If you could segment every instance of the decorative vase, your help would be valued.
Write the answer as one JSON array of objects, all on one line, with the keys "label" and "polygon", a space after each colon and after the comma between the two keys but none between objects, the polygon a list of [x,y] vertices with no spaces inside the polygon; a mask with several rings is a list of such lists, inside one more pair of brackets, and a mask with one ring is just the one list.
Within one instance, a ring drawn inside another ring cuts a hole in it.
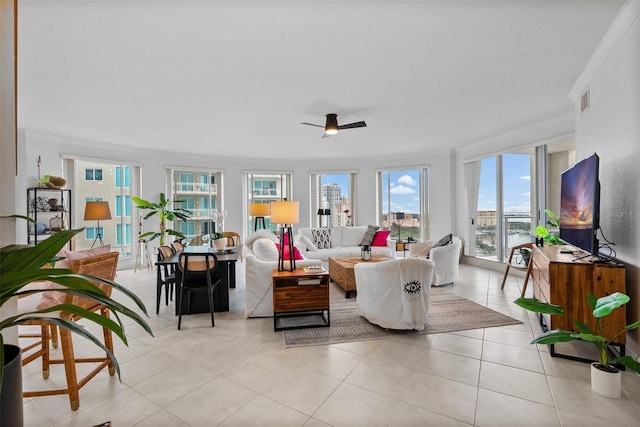
[{"label": "decorative vase", "polygon": [[603,365],[597,362],[591,363],[591,386],[592,390],[601,395],[612,398],[619,398],[621,394],[621,374],[620,370],[612,366]]},{"label": "decorative vase", "polygon": [[9,426],[22,427],[24,424],[23,411],[21,351],[20,347],[14,345],[4,344],[5,361],[4,362],[2,387],[0,390],[0,426]]},{"label": "decorative vase", "polygon": [[225,237],[217,239],[214,239],[212,242],[213,245],[216,250],[221,251],[225,249],[227,245],[227,238]]}]

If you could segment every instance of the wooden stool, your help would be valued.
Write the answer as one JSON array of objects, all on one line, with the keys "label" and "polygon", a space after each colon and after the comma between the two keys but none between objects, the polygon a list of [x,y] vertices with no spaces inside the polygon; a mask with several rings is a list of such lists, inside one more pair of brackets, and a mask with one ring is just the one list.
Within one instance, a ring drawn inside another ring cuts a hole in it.
[{"label": "wooden stool", "polygon": [[[506,280],[511,267],[521,270],[526,272],[525,278],[521,294],[522,297],[524,297],[529,278],[531,274],[532,268],[533,257],[532,250],[533,245],[529,243],[514,246],[511,250],[507,265],[502,281],[501,285],[501,289],[503,289],[505,285]],[[530,252],[530,256],[526,267],[521,267],[517,265],[512,264],[512,260],[515,252],[522,249],[526,250]]]}]

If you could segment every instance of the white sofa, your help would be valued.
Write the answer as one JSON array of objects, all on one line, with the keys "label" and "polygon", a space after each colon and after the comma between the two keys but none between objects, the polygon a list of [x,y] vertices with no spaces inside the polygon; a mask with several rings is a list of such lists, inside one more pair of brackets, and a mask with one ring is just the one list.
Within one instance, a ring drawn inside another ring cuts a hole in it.
[{"label": "white sofa", "polygon": [[462,242],[458,236],[452,236],[451,243],[443,246],[432,247],[434,242],[430,240],[425,242],[414,243],[409,246],[409,253],[410,257],[427,257],[435,263],[435,268],[433,286],[439,286],[452,283],[457,280],[458,276],[459,262],[461,254]]},{"label": "white sofa", "polygon": [[[319,229],[300,227],[298,230],[294,240],[296,246],[300,248],[305,257],[309,259],[320,260],[325,268],[328,269],[328,261],[329,257],[335,258],[356,257],[360,257],[362,248],[360,244],[366,233],[368,228],[367,226],[342,226],[338,227],[329,227],[331,235],[331,248],[320,249],[315,247],[313,234],[312,230],[319,230]],[[395,257],[395,240],[387,239],[386,246],[371,246],[372,256],[382,256]]]},{"label": "white sofa", "polygon": [[[278,237],[272,232],[268,230],[258,230],[246,239],[243,249],[246,277],[245,304],[245,317],[273,317],[272,270],[278,267],[278,252],[275,245],[278,241]],[[321,265],[320,260],[305,259],[296,261],[296,267],[302,267],[312,265]],[[285,261],[287,266],[289,262]]]},{"label": "white sofa", "polygon": [[393,329],[408,329],[423,330],[427,321],[429,306],[429,296],[432,280],[434,276],[434,262],[424,258],[409,258],[407,259],[397,259],[375,263],[361,263],[354,266],[354,271],[358,287],[357,304],[359,313],[369,321],[382,327]]}]

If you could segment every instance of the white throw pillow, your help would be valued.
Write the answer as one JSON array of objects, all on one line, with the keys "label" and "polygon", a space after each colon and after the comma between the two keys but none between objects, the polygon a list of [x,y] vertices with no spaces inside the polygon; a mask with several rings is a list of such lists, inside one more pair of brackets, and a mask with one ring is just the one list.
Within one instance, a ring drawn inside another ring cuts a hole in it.
[{"label": "white throw pillow", "polygon": [[248,237],[245,241],[244,245],[249,248],[253,248],[252,247],[255,241],[261,238],[267,238],[277,243],[280,239],[270,230],[257,230]]},{"label": "white throw pillow", "polygon": [[328,249],[332,248],[332,236],[331,229],[325,228],[321,228],[319,229],[314,229],[312,230],[314,241],[314,245],[319,249]]},{"label": "white throw pillow", "polygon": [[254,241],[252,246],[253,248],[253,252],[257,258],[263,261],[278,261],[278,251],[274,241],[267,237],[261,237]]},{"label": "white throw pillow", "polygon": [[311,239],[310,239],[306,236],[298,236],[298,240],[303,244],[306,246],[307,251],[317,251],[318,249],[312,241]]}]

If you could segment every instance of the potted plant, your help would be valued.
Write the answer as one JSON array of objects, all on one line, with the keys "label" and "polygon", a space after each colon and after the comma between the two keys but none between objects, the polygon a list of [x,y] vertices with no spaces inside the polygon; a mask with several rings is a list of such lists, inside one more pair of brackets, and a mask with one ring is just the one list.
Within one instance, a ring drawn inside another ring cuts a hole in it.
[{"label": "potted plant", "polygon": [[[24,296],[45,291],[45,289],[24,289],[25,286],[34,281],[50,281],[65,286],[57,291],[74,294],[106,305],[115,315],[110,318],[100,316],[74,305],[60,304],[47,309],[22,313],[0,320],[0,388],[3,400],[8,399],[15,404],[2,405],[2,425],[22,425],[22,401],[20,348],[4,343],[2,331],[10,327],[16,326],[33,319],[47,319],[59,327],[64,328],[88,339],[103,349],[113,361],[119,378],[120,372],[117,360],[97,338],[86,329],[71,321],[54,314],[50,317],[46,314],[65,311],[79,315],[88,320],[112,331],[127,345],[127,338],[124,332],[124,319],[129,318],[136,322],[148,333],[152,336],[152,331],[142,316],[116,300],[105,296],[104,292],[94,285],[90,280],[102,282],[117,289],[134,302],[137,309],[146,315],[146,309],[142,301],[125,287],[114,282],[75,273],[71,269],[57,268],[43,268],[59,259],[56,255],[69,241],[73,236],[84,229],[62,231],[53,235],[34,246],[20,245],[10,245],[0,248],[0,307],[15,297]],[[18,386],[19,390],[10,390],[4,382],[4,378]],[[18,368],[18,371],[5,372],[7,364],[12,369]],[[11,421],[5,421],[14,415]],[[18,381],[14,379],[19,374]]]},{"label": "potted plant", "polygon": [[[591,364],[591,386],[594,391],[605,396],[616,398],[620,396],[621,381],[620,370],[613,364],[620,364],[640,374],[640,364],[629,355],[609,360],[609,347],[620,334],[640,327],[640,321],[629,324],[612,336],[608,337],[604,336],[604,328],[602,324],[602,318],[607,316],[614,310],[629,302],[630,298],[625,294],[617,292],[597,299],[590,292],[587,297],[587,302],[597,323],[597,331],[593,331],[584,323],[574,318],[574,322],[577,332],[558,329],[549,331],[533,340],[531,344],[553,344],[572,341],[578,339],[592,343],[597,349],[599,356],[599,361]],[[533,312],[551,315],[564,315],[563,307],[543,302],[533,298],[519,298],[513,302],[519,306]]]},{"label": "potted plant", "polygon": [[222,233],[218,232],[213,232],[212,237],[211,244],[213,245],[215,249],[221,251],[225,249],[227,245],[228,241],[229,240],[225,237],[224,237]]},{"label": "potted plant", "polygon": [[183,239],[185,238],[184,234],[175,230],[166,228],[166,221],[172,221],[179,219],[186,222],[192,214],[192,211],[180,208],[171,209],[171,205],[175,205],[185,203],[184,199],[171,201],[167,200],[164,193],[160,193],[160,197],[159,202],[155,203],[133,196],[132,199],[139,209],[150,211],[144,217],[145,220],[157,214],[160,221],[159,231],[155,232],[152,231],[140,234],[137,238],[142,239],[148,236],[152,237],[148,240],[151,241],[158,237],[160,238],[160,245],[165,245],[167,234]]},{"label": "potted plant", "polygon": [[[540,225],[535,228],[534,233],[537,236],[542,238],[550,244],[555,245],[564,245],[564,242],[561,241],[558,235],[551,232],[544,226]],[[549,219],[545,223],[554,230],[558,230],[560,227],[560,221],[558,217],[549,209],[545,209],[545,212]]]}]

